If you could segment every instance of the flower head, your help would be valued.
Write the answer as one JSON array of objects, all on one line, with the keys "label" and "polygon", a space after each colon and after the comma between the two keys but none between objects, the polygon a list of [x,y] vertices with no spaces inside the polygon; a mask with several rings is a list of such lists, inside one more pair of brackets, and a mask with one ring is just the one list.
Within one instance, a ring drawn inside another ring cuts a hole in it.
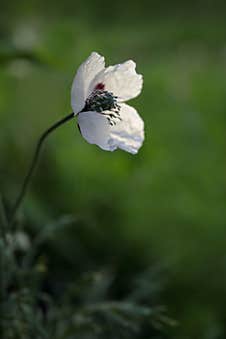
[{"label": "flower head", "polygon": [[141,91],[143,82],[142,75],[137,74],[135,69],[137,65],[131,60],[127,61],[121,64],[105,68],[104,58],[95,52],[93,52],[86,61],[81,64],[74,79],[71,92],[71,102],[74,114],[78,116],[78,123],[81,134],[89,143],[97,145],[104,150],[113,151],[119,148],[129,152],[133,154],[137,153],[143,142],[144,138],[144,125],[143,121],[135,109],[124,102],[139,95]]}]

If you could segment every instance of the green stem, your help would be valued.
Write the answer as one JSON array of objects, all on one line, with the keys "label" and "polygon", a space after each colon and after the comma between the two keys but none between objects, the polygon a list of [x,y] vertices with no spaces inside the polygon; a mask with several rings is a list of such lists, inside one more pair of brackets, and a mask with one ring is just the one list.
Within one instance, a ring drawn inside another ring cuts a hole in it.
[{"label": "green stem", "polygon": [[6,238],[8,236],[6,236],[8,220],[7,220],[5,208],[3,198],[1,194],[0,195],[0,226],[3,238],[7,243]]},{"label": "green stem", "polygon": [[50,134],[59,127],[68,121],[74,118],[74,114],[72,111],[72,113],[68,115],[54,124],[44,132],[41,136],[38,141],[32,161],[24,180],[22,187],[16,201],[12,210],[12,213],[10,219],[11,226],[15,219],[18,210],[24,198],[28,188],[31,179],[38,160],[41,149],[44,142],[49,135]]}]

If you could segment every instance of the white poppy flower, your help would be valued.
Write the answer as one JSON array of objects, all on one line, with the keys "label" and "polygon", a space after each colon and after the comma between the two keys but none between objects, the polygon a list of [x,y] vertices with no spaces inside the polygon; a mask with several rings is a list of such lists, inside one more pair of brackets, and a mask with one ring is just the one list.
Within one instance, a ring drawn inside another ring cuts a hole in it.
[{"label": "white poppy flower", "polygon": [[95,52],[93,52],[84,63],[81,64],[74,79],[71,92],[71,102],[74,114],[78,116],[78,124],[81,134],[89,143],[97,145],[104,150],[113,151],[119,148],[124,150],[133,154],[137,153],[143,142],[144,138],[144,125],[143,121],[135,109],[124,102],[139,95],[141,91],[143,82],[142,75],[137,74],[135,68],[137,64],[130,60],[123,63],[105,68],[104,58]]}]

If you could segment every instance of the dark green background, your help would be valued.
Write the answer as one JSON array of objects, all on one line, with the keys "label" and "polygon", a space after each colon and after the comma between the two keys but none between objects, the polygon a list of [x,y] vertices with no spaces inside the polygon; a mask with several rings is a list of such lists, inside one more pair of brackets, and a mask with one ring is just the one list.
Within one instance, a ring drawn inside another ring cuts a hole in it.
[{"label": "dark green background", "polygon": [[[93,0],[87,1],[19,1],[7,2],[2,0],[0,15],[0,191],[10,203],[14,201],[32,154],[36,140],[42,131],[57,120],[70,112],[70,94],[71,84],[77,67],[94,50],[105,56],[107,64],[115,64],[131,58],[137,62],[137,70],[144,75],[144,86],[142,94],[130,104],[135,106],[145,122],[146,139],[143,147],[136,157],[121,151],[109,153],[85,142],[79,134],[75,121],[71,121],[52,135],[42,155],[33,183],[20,214],[37,228],[42,227],[44,220],[56,219],[63,215],[73,214],[86,229],[84,243],[93,262],[77,256],[76,229],[67,229],[55,241],[55,245],[64,261],[87,270],[97,262],[101,265],[112,264],[115,258],[121,258],[125,267],[132,271],[137,267],[159,263],[167,268],[165,289],[161,296],[161,302],[168,307],[169,314],[177,320],[179,325],[173,330],[173,338],[192,338],[207,339],[224,338],[225,329],[226,275],[226,139],[225,135],[226,115],[226,7],[223,1],[173,1],[169,2],[145,1],[130,2]],[[93,237],[93,229],[98,230],[99,238]]]}]

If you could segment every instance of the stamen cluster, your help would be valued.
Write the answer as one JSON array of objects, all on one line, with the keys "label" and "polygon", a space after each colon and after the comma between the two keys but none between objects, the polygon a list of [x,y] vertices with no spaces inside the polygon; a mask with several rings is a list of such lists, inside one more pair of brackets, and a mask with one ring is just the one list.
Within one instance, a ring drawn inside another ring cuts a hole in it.
[{"label": "stamen cluster", "polygon": [[85,106],[83,110],[84,112],[89,111],[94,111],[104,115],[108,118],[107,119],[111,126],[115,125],[117,120],[121,120],[120,115],[120,107],[117,102],[117,97],[113,95],[113,93],[104,90],[100,90],[98,89],[93,91],[89,97],[87,98]]}]

